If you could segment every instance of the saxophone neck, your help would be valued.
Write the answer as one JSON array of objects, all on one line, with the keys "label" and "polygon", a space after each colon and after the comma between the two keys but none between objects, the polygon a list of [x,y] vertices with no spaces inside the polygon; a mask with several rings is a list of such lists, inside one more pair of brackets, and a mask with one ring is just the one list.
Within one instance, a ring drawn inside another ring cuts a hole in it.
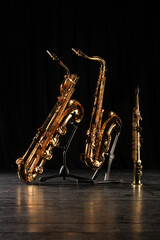
[{"label": "saxophone neck", "polygon": [[99,61],[101,65],[100,68],[100,74],[103,76],[101,77],[105,77],[106,65],[106,63],[104,59],[98,56],[93,56],[91,57],[83,53],[80,49],[72,48],[72,49],[78,56],[83,57],[90,60]]},{"label": "saxophone neck", "polygon": [[47,49],[46,51],[52,59],[53,60],[57,61],[66,71],[67,78],[68,77],[70,77],[70,72],[66,65],[58,58],[56,54],[53,53],[52,55]]}]

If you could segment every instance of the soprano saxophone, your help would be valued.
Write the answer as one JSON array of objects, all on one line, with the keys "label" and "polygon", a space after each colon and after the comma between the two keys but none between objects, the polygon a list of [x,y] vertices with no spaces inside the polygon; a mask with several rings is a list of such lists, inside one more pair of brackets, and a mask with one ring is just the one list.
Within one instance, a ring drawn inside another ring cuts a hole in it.
[{"label": "soprano saxophone", "polygon": [[139,108],[139,88],[137,88],[135,92],[136,96],[135,107],[133,108],[132,119],[132,156],[134,168],[134,176],[133,185],[142,185],[141,182],[142,171],[142,167],[140,155],[141,141],[141,131],[140,122],[142,119],[141,114]]},{"label": "soprano saxophone", "polygon": [[117,132],[119,132],[122,124],[121,120],[117,115],[117,114],[112,111],[108,113],[108,119],[102,124],[102,120],[104,109],[102,109],[104,91],[105,87],[105,83],[106,79],[105,75],[106,69],[106,65],[105,60],[98,56],[89,57],[80,50],[78,49],[72,49],[77,55],[83,57],[87,59],[96,61],[100,62],[100,71],[94,96],[94,101],[89,128],[87,131],[86,144],[85,149],[85,153],[81,154],[81,159],[87,166],[93,170],[97,170],[97,169],[101,168],[105,160],[105,155],[109,151],[112,137],[112,133],[115,129]]},{"label": "soprano saxophone", "polygon": [[28,183],[33,182],[37,175],[43,173],[43,167],[46,162],[46,160],[50,160],[53,156],[52,155],[52,150],[60,144],[60,136],[66,134],[67,130],[66,125],[72,122],[78,123],[82,120],[84,113],[83,107],[81,105],[77,100],[70,100],[71,97],[75,89],[75,86],[79,78],[76,74],[70,74],[69,70],[55,54],[51,54],[47,49],[47,52],[53,60],[57,61],[66,71],[66,74],[62,83],[60,86],[60,94],[56,103],[48,116],[43,124],[39,129],[32,142],[28,149],[24,155],[24,156],[16,160],[18,167],[18,176],[24,183]]}]

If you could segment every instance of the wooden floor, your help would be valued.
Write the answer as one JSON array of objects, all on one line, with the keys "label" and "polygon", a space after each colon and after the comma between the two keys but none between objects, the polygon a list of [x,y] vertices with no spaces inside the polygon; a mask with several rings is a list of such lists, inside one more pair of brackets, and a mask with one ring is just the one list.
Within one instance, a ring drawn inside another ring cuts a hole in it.
[{"label": "wooden floor", "polygon": [[[119,183],[99,184],[95,185],[89,184],[78,184],[75,182],[70,182],[69,178],[64,181],[60,178],[41,183],[37,180],[31,185],[25,185],[18,179],[16,172],[0,172],[0,239],[33,240],[45,240],[49,239],[56,240],[77,240],[81,239],[86,240],[97,240],[110,239],[123,240],[127,239],[131,240],[146,239],[160,239],[160,171],[144,171],[142,180],[144,185],[140,188],[133,189],[130,183],[132,182],[132,172],[122,171],[111,171],[111,178],[116,179],[123,179],[123,183]],[[80,170],[71,172],[78,175],[90,177],[91,171]],[[49,173],[45,173],[47,176]]]}]

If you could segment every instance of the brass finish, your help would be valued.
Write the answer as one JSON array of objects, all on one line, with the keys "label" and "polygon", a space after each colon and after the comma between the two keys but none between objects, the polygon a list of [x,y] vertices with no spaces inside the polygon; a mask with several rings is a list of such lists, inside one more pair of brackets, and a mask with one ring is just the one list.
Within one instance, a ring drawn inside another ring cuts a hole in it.
[{"label": "brass finish", "polygon": [[72,49],[77,55],[83,57],[87,59],[94,60],[100,62],[100,71],[94,96],[94,102],[90,123],[89,128],[87,131],[87,135],[86,142],[85,151],[86,152],[81,155],[81,160],[89,167],[94,170],[101,168],[105,160],[105,155],[109,150],[111,142],[111,137],[113,130],[120,130],[122,124],[121,120],[117,115],[117,114],[111,111],[108,116],[108,118],[103,124],[101,128],[101,126],[104,109],[102,109],[103,98],[105,86],[106,76],[105,78],[106,65],[105,60],[98,56],[89,57],[80,50],[78,49]]},{"label": "brass finish", "polygon": [[58,146],[60,143],[60,136],[66,134],[67,130],[66,125],[72,122],[80,123],[83,117],[84,113],[83,107],[81,105],[77,100],[70,100],[71,97],[75,89],[75,86],[79,78],[76,74],[70,74],[69,70],[57,56],[47,51],[51,58],[56,61],[66,70],[66,74],[62,83],[60,87],[60,96],[58,96],[58,100],[43,124],[38,130],[38,132],[33,139],[31,144],[26,152],[23,157],[16,160],[18,167],[18,176],[24,183],[28,183],[33,182],[37,175],[43,173],[43,167],[46,162],[46,160],[50,160],[52,157],[52,152],[53,148]]},{"label": "brass finish", "polygon": [[139,88],[137,88],[135,92],[136,96],[135,107],[133,108],[132,119],[132,156],[134,167],[134,176],[133,185],[142,185],[141,181],[142,171],[142,167],[143,169],[140,158],[141,138],[141,130],[142,130],[140,126],[140,121],[142,121],[141,112],[140,114],[139,105]]}]

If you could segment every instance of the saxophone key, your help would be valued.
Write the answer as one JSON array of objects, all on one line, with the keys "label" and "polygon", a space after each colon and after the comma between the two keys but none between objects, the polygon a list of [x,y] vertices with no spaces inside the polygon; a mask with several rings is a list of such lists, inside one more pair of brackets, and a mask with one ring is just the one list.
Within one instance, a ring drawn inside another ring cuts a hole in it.
[{"label": "saxophone key", "polygon": [[42,166],[38,166],[34,168],[36,169],[34,170],[36,174],[42,174],[43,172],[43,167]]},{"label": "saxophone key", "polygon": [[67,131],[67,130],[66,126],[60,126],[58,129],[59,134],[62,135],[66,135]]},{"label": "saxophone key", "polygon": [[55,136],[50,142],[54,147],[58,147],[60,145],[60,141],[58,137]]}]

